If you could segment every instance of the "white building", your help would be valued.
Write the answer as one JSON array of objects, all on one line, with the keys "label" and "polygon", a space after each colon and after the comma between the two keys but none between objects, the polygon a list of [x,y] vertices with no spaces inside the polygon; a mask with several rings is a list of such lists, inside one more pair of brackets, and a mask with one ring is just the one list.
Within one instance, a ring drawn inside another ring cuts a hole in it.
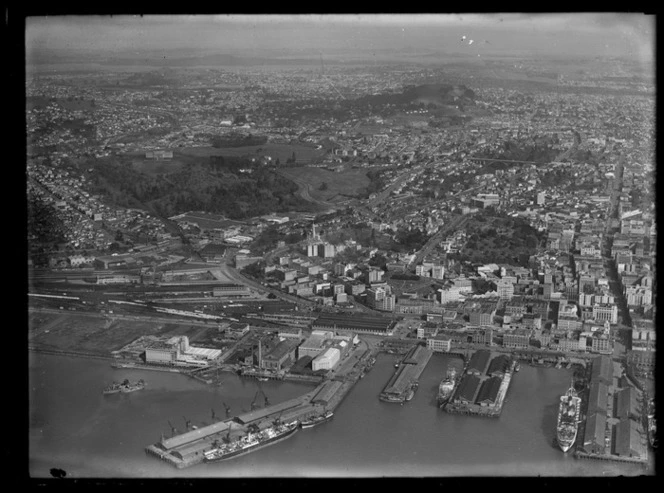
[{"label": "white building", "polygon": [[312,371],[323,370],[329,370],[333,368],[339,362],[340,358],[340,351],[336,348],[332,347],[315,357],[312,361]]},{"label": "white building", "polygon": [[427,347],[435,352],[449,352],[451,349],[451,343],[452,343],[451,339],[439,336],[427,339]]}]

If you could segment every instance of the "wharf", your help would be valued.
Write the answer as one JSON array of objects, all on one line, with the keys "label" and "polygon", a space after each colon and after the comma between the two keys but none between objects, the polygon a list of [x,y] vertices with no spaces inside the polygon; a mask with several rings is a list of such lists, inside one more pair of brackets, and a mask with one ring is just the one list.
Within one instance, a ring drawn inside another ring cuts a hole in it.
[{"label": "wharf", "polygon": [[316,388],[299,397],[240,415],[165,439],[145,448],[146,453],[162,460],[179,469],[193,466],[204,461],[205,453],[214,449],[223,441],[234,441],[244,436],[252,430],[268,428],[277,421],[284,422],[302,421],[335,409],[343,400],[363,373],[364,367],[370,359],[370,352],[366,351],[354,366],[360,371],[354,371],[352,376],[329,378],[320,383]]},{"label": "wharf", "polygon": [[576,450],[574,453],[574,458],[586,459],[603,460],[607,461],[620,462],[640,464],[644,466],[648,464],[648,460],[647,451],[645,457],[632,457],[622,456],[611,454],[597,454],[584,452],[580,450]]},{"label": "wharf", "polygon": [[433,353],[431,350],[422,346],[416,346],[410,350],[384,388],[379,397],[383,402],[404,402],[407,394],[416,382],[428,363]]},{"label": "wharf", "polygon": [[516,361],[512,361],[509,369],[502,378],[494,403],[488,405],[464,402],[452,402],[451,400],[443,406],[444,411],[450,414],[456,414],[478,416],[483,417],[496,418],[500,417],[502,410],[514,371],[516,365]]}]

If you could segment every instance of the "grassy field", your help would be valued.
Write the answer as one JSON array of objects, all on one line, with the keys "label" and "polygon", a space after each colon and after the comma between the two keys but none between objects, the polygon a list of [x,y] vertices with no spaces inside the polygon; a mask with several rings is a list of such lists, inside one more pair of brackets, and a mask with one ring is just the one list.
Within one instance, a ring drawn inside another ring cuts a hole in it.
[{"label": "grassy field", "polygon": [[417,292],[420,297],[427,294],[433,290],[432,286],[438,281],[434,279],[422,277],[419,281],[414,281],[391,279],[386,280],[392,289],[392,291],[397,297],[401,296],[404,292],[411,293]]},{"label": "grassy field", "polygon": [[[345,200],[350,196],[356,196],[361,193],[371,183],[365,171],[353,169],[346,170],[340,173],[321,168],[298,168],[287,168],[280,170],[284,176],[287,176],[297,183],[300,182],[309,185],[309,193],[315,199],[334,202],[336,200]],[[327,190],[318,190],[323,182],[327,183]]]},{"label": "grassy field", "polygon": [[206,331],[217,329],[212,328],[182,324],[167,323],[163,321],[134,321],[106,319],[89,315],[66,313],[61,314],[41,313],[31,313],[29,317],[29,342],[35,346],[49,349],[98,353],[109,353],[122,347],[143,335],[163,335],[167,336],[182,335],[187,335],[192,343],[200,339],[206,339]]},{"label": "grassy field", "polygon": [[173,149],[173,159],[159,160],[145,159],[145,152],[127,154],[124,158],[129,160],[136,171],[154,176],[170,173],[177,171],[186,164],[207,164],[209,156],[222,156],[229,157],[252,156],[258,157],[271,156],[274,162],[279,159],[281,165],[285,165],[287,160],[291,158],[294,151],[296,156],[296,162],[306,164],[318,161],[325,153],[312,147],[301,145],[275,144],[268,143],[263,145],[247,146],[232,148],[217,148],[209,146],[203,147],[185,147]]},{"label": "grassy field", "polygon": [[293,152],[295,152],[297,162],[312,162],[325,155],[325,151],[308,146],[296,144],[267,143],[262,145],[248,146],[229,148],[201,147],[185,147],[174,150],[174,158],[179,155],[184,156],[202,157],[215,156],[243,156],[247,155],[266,156],[271,156],[273,160],[279,159],[282,165],[286,164],[286,160],[292,157]]}]

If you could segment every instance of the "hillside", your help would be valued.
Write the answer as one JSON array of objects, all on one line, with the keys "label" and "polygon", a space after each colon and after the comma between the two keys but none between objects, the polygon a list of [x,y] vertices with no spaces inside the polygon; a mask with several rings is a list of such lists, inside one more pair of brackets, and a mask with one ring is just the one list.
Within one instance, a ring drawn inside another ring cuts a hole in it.
[{"label": "hillside", "polygon": [[232,219],[239,219],[276,212],[285,212],[293,210],[308,211],[314,210],[313,206],[296,195],[299,186],[289,180],[264,167],[255,167],[249,161],[241,168],[217,166],[209,164],[189,164],[176,171],[155,176],[142,173],[126,163],[98,159],[94,166],[92,193],[100,193],[108,202],[125,207],[146,207],[166,218],[190,210],[200,210],[222,214]]}]

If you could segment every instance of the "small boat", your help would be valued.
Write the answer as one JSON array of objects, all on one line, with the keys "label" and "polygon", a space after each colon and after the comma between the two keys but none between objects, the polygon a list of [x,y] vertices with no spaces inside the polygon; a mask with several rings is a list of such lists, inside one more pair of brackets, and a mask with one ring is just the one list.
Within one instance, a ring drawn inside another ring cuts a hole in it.
[{"label": "small boat", "polygon": [[304,429],[310,428],[331,420],[333,416],[333,411],[328,411],[322,415],[318,415],[301,422],[300,425],[301,428]]},{"label": "small boat", "polygon": [[103,394],[108,395],[108,394],[133,392],[144,388],[146,384],[144,380],[141,379],[134,383],[131,383],[127,378],[121,383],[114,382],[108,386],[103,390]]},{"label": "small boat", "polygon": [[265,382],[263,381],[267,381],[270,380],[266,377],[258,377],[257,380],[260,381]]},{"label": "small boat", "polygon": [[520,368],[520,364],[518,361],[515,366],[514,372],[519,372]]}]

